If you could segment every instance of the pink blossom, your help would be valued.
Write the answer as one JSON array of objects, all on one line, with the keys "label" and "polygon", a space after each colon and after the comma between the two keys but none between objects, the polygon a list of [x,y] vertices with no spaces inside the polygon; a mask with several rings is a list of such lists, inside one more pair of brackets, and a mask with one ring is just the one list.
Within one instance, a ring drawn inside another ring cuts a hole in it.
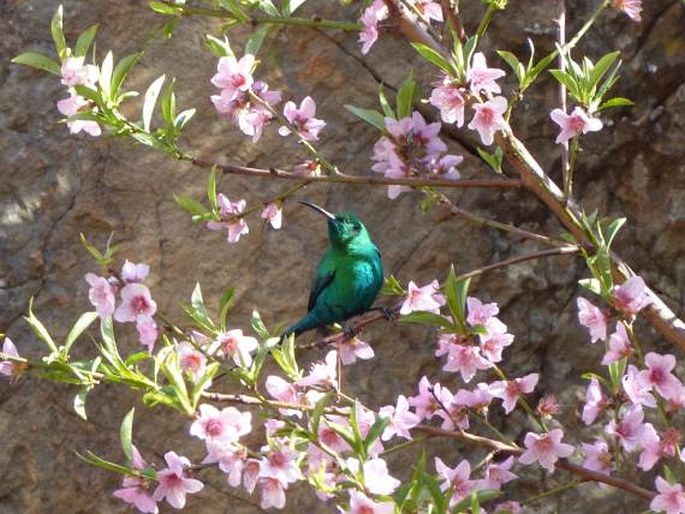
[{"label": "pink blossom", "polygon": [[484,54],[480,52],[476,52],[473,56],[471,65],[467,73],[467,78],[471,92],[474,94],[478,94],[482,91],[488,92],[494,94],[499,94],[502,88],[494,81],[506,75],[503,70],[496,68],[488,68],[486,62]]},{"label": "pink blossom", "polygon": [[281,228],[282,224],[282,204],[277,201],[268,203],[264,208],[261,214],[261,218],[267,220],[271,225],[273,229],[277,230]]},{"label": "pink blossom", "polygon": [[603,439],[599,439],[592,444],[586,443],[582,443],[582,450],[585,455],[585,459],[582,465],[584,468],[606,474],[609,474],[614,469],[611,452],[610,452],[607,444]]},{"label": "pink blossom", "polygon": [[220,208],[221,221],[212,220],[207,222],[207,227],[211,230],[218,230],[227,229],[228,233],[228,243],[237,243],[241,236],[249,233],[249,228],[243,216],[242,215],[246,206],[246,202],[244,199],[234,202],[230,201],[223,193],[219,193],[216,198]]},{"label": "pink blossom", "polygon": [[519,457],[519,461],[524,464],[530,464],[536,461],[550,472],[554,471],[555,464],[559,458],[565,458],[570,456],[574,452],[574,447],[565,443],[560,443],[564,432],[560,429],[554,429],[545,434],[536,434],[532,432],[528,432],[524,438],[524,442],[526,449],[524,453]]},{"label": "pink blossom", "polygon": [[248,91],[252,85],[254,81],[252,73],[255,63],[255,57],[250,54],[245,54],[239,61],[233,56],[224,56],[220,58],[217,66],[217,73],[212,77],[211,82],[214,86],[222,90],[228,96],[235,96],[237,92],[241,92]]},{"label": "pink blossom", "polygon": [[361,54],[367,54],[371,47],[376,41],[378,37],[378,23],[388,17],[389,13],[387,6],[383,0],[374,0],[370,6],[365,9],[360,18],[363,27],[359,37],[359,42],[362,43]]},{"label": "pink blossom", "polygon": [[646,427],[652,425],[643,423],[644,415],[641,404],[633,404],[625,411],[618,422],[611,420],[605,429],[606,433],[617,437],[621,445],[627,452],[631,452],[639,448],[641,445],[645,434],[652,431]]},{"label": "pink blossom", "polygon": [[150,267],[146,264],[142,263],[136,264],[126,260],[122,266],[121,273],[121,277],[123,281],[131,283],[132,282],[143,282],[148,276]]},{"label": "pink blossom", "polygon": [[220,411],[215,407],[209,404],[203,404],[198,407],[199,413],[199,417],[192,423],[189,434],[203,440],[207,440],[227,442],[231,443],[236,442],[244,435],[248,434],[252,429],[251,421],[252,417],[251,412],[241,412],[234,407],[226,407]]},{"label": "pink blossom", "polygon": [[159,335],[159,327],[151,316],[139,316],[136,321],[136,328],[138,332],[140,342],[142,345],[147,347],[149,352],[152,353],[154,345]]},{"label": "pink blossom", "polygon": [[[178,346],[177,350],[179,361],[179,365],[182,371],[186,373],[192,377],[193,382],[198,382],[203,376],[206,370],[207,357],[201,352],[188,342],[181,342]],[[206,386],[208,387],[211,383],[211,380]]]},{"label": "pink blossom", "polygon": [[384,442],[396,436],[402,437],[411,441],[412,438],[409,430],[413,428],[419,424],[421,420],[417,415],[409,411],[409,405],[405,395],[399,395],[396,406],[388,406],[382,407],[379,411],[379,416],[391,419],[389,423],[380,437]]},{"label": "pink blossom", "polygon": [[155,313],[157,308],[156,304],[152,298],[149,290],[146,286],[138,283],[129,283],[122,288],[121,293],[122,304],[114,311],[114,319],[119,322],[131,322],[139,320],[141,318],[151,318]]},{"label": "pink blossom", "polygon": [[96,66],[91,64],[84,64],[85,56],[79,57],[69,57],[64,60],[61,65],[61,83],[66,86],[71,87],[79,85],[87,86],[93,89],[98,79],[98,70]]},{"label": "pink blossom", "polygon": [[180,456],[175,451],[168,451],[164,457],[168,467],[157,472],[157,477],[159,484],[153,494],[153,499],[158,502],[164,499],[173,507],[177,509],[181,509],[185,506],[187,494],[199,492],[204,486],[201,481],[189,477],[186,470],[190,467],[190,462],[187,458]]},{"label": "pink blossom", "polygon": [[438,159],[433,158],[427,165],[430,173],[440,178],[454,180],[459,180],[462,176],[456,168],[464,159],[462,156],[449,154],[443,156]]},{"label": "pink blossom", "polygon": [[542,395],[539,401],[536,409],[537,413],[544,417],[551,417],[557,415],[561,411],[561,407],[553,393]]},{"label": "pink blossom", "polygon": [[252,362],[251,352],[255,351],[258,348],[259,344],[256,338],[243,335],[243,331],[239,329],[234,329],[229,331],[219,333],[213,343],[210,346],[209,351],[210,355],[215,353],[227,360],[232,359],[234,363],[238,366],[247,368],[251,366]]},{"label": "pink blossom", "polygon": [[440,384],[431,385],[426,376],[423,376],[418,383],[419,390],[419,394],[413,397],[408,398],[409,405],[415,408],[416,413],[420,419],[429,419],[434,416],[436,412],[440,407],[436,398],[435,391],[440,389]]},{"label": "pink blossom", "polygon": [[538,373],[532,373],[523,377],[508,381],[498,381],[491,384],[488,391],[494,396],[503,400],[503,407],[507,415],[514,409],[519,398],[522,394],[526,394],[532,392],[537,384],[539,377]]},{"label": "pink blossom", "polygon": [[[248,493],[251,495],[259,480],[259,474],[261,467],[260,462],[255,459],[248,459],[244,462],[243,469],[243,474],[242,479],[243,481],[243,485]],[[277,480],[274,481],[278,482]]]},{"label": "pink blossom", "polygon": [[514,340],[514,335],[507,332],[507,326],[495,317],[490,317],[485,324],[486,334],[479,334],[481,353],[486,359],[492,363],[500,362],[502,359],[502,353],[504,348],[512,344]]},{"label": "pink blossom", "polygon": [[[70,93],[69,97],[62,99],[57,102],[57,107],[60,113],[68,117],[73,116],[81,112],[90,112],[92,105],[90,101],[74,93]],[[100,127],[96,121],[88,120],[82,120],[79,119],[75,120],[67,121],[67,126],[71,134],[76,134],[83,130],[85,132],[94,137],[100,136],[102,132]]]},{"label": "pink blossom", "polygon": [[502,513],[511,514],[519,514],[522,512],[522,508],[519,502],[513,501],[507,501],[496,504],[493,513],[496,514],[504,514]]},{"label": "pink blossom", "polygon": [[[316,110],[316,103],[311,97],[307,96],[302,100],[299,109],[293,101],[287,102],[284,107],[283,113],[286,119],[293,125],[303,140],[311,142],[318,140],[318,132],[326,125],[325,121],[315,118]],[[283,126],[279,128],[279,134],[283,136],[290,134],[290,128]]]},{"label": "pink blossom", "polygon": [[653,302],[650,297],[644,280],[638,276],[633,276],[621,285],[615,287],[613,292],[615,308],[630,317],[633,316]]},{"label": "pink blossom", "polygon": [[626,373],[622,378],[622,385],[625,392],[632,403],[654,408],[656,407],[656,401],[654,397],[650,392],[651,388],[646,382],[640,372],[633,364],[629,365]]},{"label": "pink blossom", "polygon": [[284,508],[286,501],[285,489],[288,488],[282,482],[274,478],[260,478],[258,482],[261,489],[261,496],[260,505],[263,510],[272,507],[279,509]]},{"label": "pink blossom", "polygon": [[678,394],[683,385],[672,373],[676,363],[675,357],[671,354],[661,355],[654,352],[648,352],[645,357],[645,363],[648,369],[641,372],[641,379],[646,386],[655,390],[662,396],[667,399],[674,397]]},{"label": "pink blossom", "polygon": [[91,303],[96,309],[101,319],[104,319],[113,314],[115,310],[115,290],[111,283],[106,278],[98,276],[92,273],[86,273],[85,278],[90,286],[89,293],[89,299]]},{"label": "pink blossom", "polygon": [[503,117],[507,107],[507,101],[504,97],[498,96],[483,103],[475,103],[472,108],[476,111],[472,120],[468,125],[469,129],[478,131],[483,144],[488,145],[493,144],[495,132],[506,127],[506,122]]},{"label": "pink blossom", "polygon": [[400,481],[396,479],[389,474],[385,460],[378,458],[372,458],[363,464],[362,467],[365,488],[372,494],[381,495],[391,495],[400,484]]},{"label": "pink blossom", "polygon": [[489,463],[485,469],[484,478],[477,481],[477,489],[483,489],[500,490],[502,485],[516,479],[517,475],[509,471],[514,463],[514,456],[509,456],[506,460],[496,463]]},{"label": "pink blossom", "polygon": [[[21,362],[9,360],[2,360],[5,358],[0,358],[0,375],[7,376],[10,382],[15,382],[21,374],[25,372],[27,368],[26,364]],[[2,349],[2,353],[10,357],[20,357],[16,348],[13,342],[9,337],[5,337]]]},{"label": "pink blossom", "polygon": [[565,143],[570,139],[576,137],[581,134],[598,131],[602,129],[603,125],[600,119],[589,116],[585,112],[581,107],[577,106],[570,115],[565,113],[562,109],[558,108],[554,109],[550,114],[551,119],[562,129],[557,137],[555,142],[559,144]]},{"label": "pink blossom", "polygon": [[466,100],[465,95],[465,90],[460,85],[456,83],[452,77],[444,75],[441,82],[432,90],[429,102],[440,110],[441,119],[446,123],[456,123],[457,127],[463,126],[464,122]]},{"label": "pink blossom", "polygon": [[609,349],[603,358],[601,363],[604,365],[608,365],[612,363],[631,356],[633,351],[629,338],[624,325],[619,322],[616,326],[616,331],[610,336],[609,343]]},{"label": "pink blossom", "polygon": [[613,0],[613,6],[617,9],[624,12],[628,16],[635,22],[641,22],[642,0]]},{"label": "pink blossom", "polygon": [[584,298],[580,297],[577,299],[578,313],[579,323],[589,330],[592,344],[598,340],[605,340],[607,336],[607,319],[603,311]]},{"label": "pink blossom", "polygon": [[467,305],[467,321],[470,326],[478,326],[476,325],[486,326],[488,321],[499,313],[499,308],[496,302],[485,304],[475,297],[467,297],[466,303]]},{"label": "pink blossom", "polygon": [[491,402],[493,398],[488,389],[488,384],[480,382],[475,390],[459,389],[454,397],[454,401],[459,404],[474,410],[485,409]]},{"label": "pink blossom", "polygon": [[447,361],[443,368],[444,371],[460,373],[465,383],[471,382],[478,370],[482,370],[492,368],[492,363],[482,357],[480,349],[478,346],[465,345],[461,344],[450,344]]},{"label": "pink blossom", "polygon": [[436,384],[434,391],[437,397],[440,409],[436,411],[435,415],[444,421],[441,425],[441,429],[449,431],[453,431],[457,429],[462,430],[468,429],[470,424],[467,410],[465,405],[449,390]]},{"label": "pink blossom", "polygon": [[[265,385],[266,389],[273,398],[283,403],[298,405],[302,404],[304,399],[298,388],[293,384],[286,381],[282,378],[274,375],[271,375],[266,378]],[[302,415],[301,411],[297,409],[278,409],[281,413],[287,416],[293,415],[299,417]]]},{"label": "pink blossom", "polygon": [[219,467],[227,476],[227,483],[233,487],[240,486],[241,479],[247,456],[247,450],[235,444],[221,440],[207,438],[205,441],[208,454],[202,462],[203,464],[212,463],[218,463]]},{"label": "pink blossom", "polygon": [[444,19],[443,16],[442,9],[439,3],[432,0],[415,0],[415,6],[418,11],[429,23],[431,19],[441,23]]},{"label": "pink blossom", "polygon": [[344,338],[336,344],[336,347],[340,356],[340,359],[343,365],[348,365],[354,363],[356,359],[367,360],[372,359],[375,355],[372,347],[367,343],[355,337],[351,338]]},{"label": "pink blossom", "polygon": [[298,387],[310,387],[314,386],[327,387],[337,387],[337,351],[333,350],[326,355],[324,362],[319,362],[315,363],[311,366],[310,373],[297,381]]},{"label": "pink blossom", "polygon": [[583,409],[582,418],[583,422],[587,425],[591,425],[596,419],[600,412],[609,404],[602,394],[602,391],[599,382],[596,378],[592,378],[587,389],[585,399],[585,405]]},{"label": "pink blossom", "polygon": [[[122,481],[123,487],[114,491],[113,496],[122,500],[134,506],[140,512],[144,513],[157,514],[158,510],[157,501],[154,500],[148,489],[151,482],[139,477],[129,476],[125,476]],[[148,467],[147,463],[143,460],[137,448],[133,445],[131,446],[132,456],[132,460],[131,464],[134,469],[141,471]]]},{"label": "pink blossom", "polygon": [[451,505],[468,496],[474,488],[476,483],[470,479],[471,469],[468,460],[463,460],[453,469],[448,467],[439,457],[435,457],[435,467],[441,481],[440,488],[443,492],[450,491],[451,495],[450,504]]},{"label": "pink blossom", "polygon": [[349,514],[394,514],[394,504],[386,502],[380,503],[374,501],[369,498],[362,492],[352,489],[349,491],[350,497],[350,503]]},{"label": "pink blossom", "polygon": [[288,483],[293,483],[302,477],[297,463],[298,453],[287,448],[272,449],[268,455],[260,460],[260,470],[259,474],[260,478],[269,478],[276,479],[286,488]]},{"label": "pink blossom", "polygon": [[[238,91],[234,93],[223,89],[219,95],[212,95],[210,98],[220,116],[228,118],[245,134],[251,136],[253,142],[257,142],[261,137],[264,128],[269,121],[273,119],[273,115],[267,107],[256,102],[252,102],[247,92]],[[277,91],[269,91],[268,85],[260,80],[252,85],[252,93],[260,98],[272,107],[281,101],[281,93]]]},{"label": "pink blossom", "polygon": [[648,471],[651,470],[661,457],[665,455],[665,447],[662,446],[662,442],[657,432],[651,424],[645,424],[645,431],[642,435],[640,445],[641,443],[641,451],[638,463],[638,467],[644,471]]},{"label": "pink blossom", "polygon": [[439,285],[437,280],[433,280],[432,282],[422,287],[418,287],[413,281],[409,281],[407,295],[399,313],[405,315],[415,311],[426,311],[438,314],[441,306],[445,305],[445,299],[443,295],[438,292]]},{"label": "pink blossom", "polygon": [[681,484],[676,484],[672,485],[660,476],[655,479],[655,484],[658,494],[652,500],[650,504],[650,509],[656,512],[665,512],[668,514],[678,514],[685,513],[685,495]]},{"label": "pink blossom", "polygon": [[336,423],[344,427],[350,427],[347,418],[340,416],[341,417],[323,418],[323,422],[319,424],[318,435],[319,441],[332,450],[338,452],[344,452],[350,450],[350,446],[328,423]]}]

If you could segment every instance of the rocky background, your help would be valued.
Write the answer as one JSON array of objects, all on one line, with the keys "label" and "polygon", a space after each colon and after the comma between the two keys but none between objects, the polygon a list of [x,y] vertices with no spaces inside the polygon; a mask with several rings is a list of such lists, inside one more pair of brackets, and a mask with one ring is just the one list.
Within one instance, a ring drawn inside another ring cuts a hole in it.
[{"label": "rocky background", "polygon": [[[0,303],[0,331],[9,334],[23,355],[38,356],[42,350],[22,319],[32,296],[37,315],[58,338],[89,305],[84,274],[98,268],[79,242],[79,231],[101,248],[112,231],[121,258],[150,263],[152,292],[166,316],[181,322],[180,305],[200,280],[208,304],[216,304],[227,285],[237,287],[231,326],[248,329],[250,310],[258,307],[268,324],[295,320],[305,309],[310,273],[326,243],[326,227],[313,212],[289,202],[282,231],[275,232],[250,219],[251,233],[236,245],[228,245],[222,236],[195,225],[173,202],[172,193],[203,197],[206,173],[123,140],[69,135],[54,104],[66,94],[56,77],[8,63],[21,51],[53,52],[48,23],[59,2],[8,0],[0,2]],[[617,47],[623,53],[624,71],[615,93],[634,99],[636,106],[604,113],[605,130],[585,138],[577,173],[577,195],[588,210],[596,208],[604,215],[629,217],[615,248],[682,316],[685,284],[685,5],[680,0],[649,0],[639,25],[617,12],[608,13],[583,41],[582,48],[595,58]],[[89,421],[84,422],[71,411],[74,389],[28,378],[14,385],[0,382],[0,514],[127,512],[126,505],[110,497],[120,478],[82,463],[73,452],[89,449],[113,460],[123,460],[118,440],[119,421],[131,406],[138,405],[134,438],[143,455],[160,465],[164,452],[172,448],[196,461],[203,457],[203,445],[187,436],[188,422],[162,409],[146,410],[124,389],[101,387],[88,398]],[[198,107],[184,142],[200,156],[222,162],[289,167],[305,158],[301,150],[271,129],[257,146],[216,115],[209,100],[216,59],[203,47],[203,34],[219,32],[217,20],[183,19],[171,40],[156,37],[163,21],[140,2],[68,0],[64,2],[67,41],[92,24],[101,23],[97,43],[100,55],[110,48],[119,57],[145,47],[146,54],[127,86],[141,92],[161,73],[177,77],[180,107]],[[322,133],[322,150],[346,172],[370,174],[370,151],[378,134],[342,109],[348,103],[372,108],[379,81],[396,86],[417,60],[401,39],[389,33],[362,59],[354,34],[323,33],[300,28],[274,32],[263,47],[261,74],[288,99],[313,95],[328,125]],[[501,304],[503,318],[517,338],[505,366],[515,375],[540,370],[539,392],[554,393],[564,406],[564,421],[573,429],[579,426],[580,372],[598,368],[602,349],[590,346],[576,319],[577,280],[586,274],[583,263],[569,256],[521,264],[474,280],[473,295]],[[352,209],[362,217],[384,254],[386,273],[421,283],[443,277],[450,262],[463,271],[535,249],[535,245],[434,212],[422,215],[417,192],[390,202],[383,188],[312,185],[300,196],[333,210]],[[374,346],[377,358],[345,369],[345,386],[375,408],[399,394],[412,395],[421,375],[457,388],[458,378],[442,373],[434,355],[433,331],[380,322],[363,334]],[[486,45],[489,63],[507,67],[493,55],[496,46],[525,56],[525,38],[532,38],[541,53],[553,47],[555,28],[550,2],[522,0],[494,19]],[[558,236],[560,228],[541,204],[523,191],[449,191],[460,206],[535,231]],[[547,115],[557,102],[557,88],[548,80],[532,89],[517,109],[514,128],[544,166],[558,179],[558,148],[552,143],[558,131]],[[587,484],[567,493],[530,506],[529,512],[639,512],[648,505],[625,494]],[[207,471],[201,475],[209,486],[189,501],[190,512],[259,512],[258,499],[228,488],[221,474]],[[245,197],[252,206],[286,189],[289,184],[224,176],[218,187],[231,198]],[[489,173],[474,155],[478,141],[466,130],[448,144],[465,156],[464,176],[484,177]],[[531,470],[511,496],[519,499],[569,479],[559,473],[553,477]],[[332,512],[332,506],[319,503],[305,487],[289,490],[287,512]],[[569,1],[569,33],[594,9],[591,1]],[[504,432],[517,437],[526,429],[522,416],[494,419]],[[484,6],[474,1],[463,6],[466,28],[472,31]],[[643,325],[641,334],[662,351],[675,351]],[[408,474],[412,454],[390,464],[397,475]],[[452,443],[442,450],[451,465],[462,449]],[[231,38],[240,49],[245,34],[238,29]],[[136,338],[120,338],[126,349],[137,348]],[[339,11],[334,3],[315,2],[334,13]],[[93,352],[86,339],[78,351]],[[304,361],[322,357],[313,350]],[[579,431],[588,442],[593,431]],[[469,449],[475,460],[481,451]],[[433,78],[425,73],[424,86]]]}]

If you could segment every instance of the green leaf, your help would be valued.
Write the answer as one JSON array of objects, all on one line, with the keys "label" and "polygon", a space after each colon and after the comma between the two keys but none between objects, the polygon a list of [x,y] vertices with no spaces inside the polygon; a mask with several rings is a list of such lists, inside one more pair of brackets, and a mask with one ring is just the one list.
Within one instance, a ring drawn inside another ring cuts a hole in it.
[{"label": "green leaf", "polygon": [[223,40],[207,34],[205,43],[213,54],[218,57],[229,56],[233,56],[235,55],[226,36],[224,36]]},{"label": "green leaf", "polygon": [[392,107],[386,97],[383,82],[379,86],[379,93],[378,91],[379,102],[385,116],[393,119],[397,119],[397,116],[394,111]]},{"label": "green leaf", "polygon": [[415,311],[408,314],[400,316],[399,321],[406,323],[424,324],[425,325],[436,326],[447,329],[454,329],[454,324],[449,320],[441,315],[426,311]]},{"label": "green leaf", "polygon": [[228,287],[223,294],[220,300],[219,305],[219,321],[221,328],[225,330],[227,317],[231,305],[231,301],[234,295],[235,291],[235,287]]},{"label": "green leaf", "polygon": [[202,203],[195,199],[191,197],[181,195],[177,195],[173,195],[175,201],[180,207],[193,215],[203,216],[209,213]]},{"label": "green leaf", "polygon": [[176,6],[166,3],[158,1],[150,1],[147,6],[153,11],[160,14],[167,15],[175,15],[180,16],[183,12],[182,6]]},{"label": "green leaf", "polygon": [[85,56],[89,49],[96,34],[99,25],[93,25],[80,34],[77,40],[75,48],[75,56],[78,57]]},{"label": "green leaf", "polygon": [[534,66],[527,71],[525,78],[521,87],[521,92],[525,91],[537,78],[541,72],[545,70],[556,57],[556,53],[552,52],[538,61]]},{"label": "green leaf", "polygon": [[58,54],[61,60],[66,57],[66,43],[63,31],[63,6],[60,4],[51,21],[51,33]]},{"label": "green leaf", "polygon": [[281,17],[280,13],[271,0],[254,0],[254,4],[260,9],[270,16]]},{"label": "green leaf", "polygon": [[385,131],[385,123],[383,115],[379,112],[375,110],[361,108],[348,104],[344,107],[351,112],[351,113],[382,131]]},{"label": "green leaf", "polygon": [[608,226],[606,230],[605,236],[606,242],[607,247],[610,248],[612,244],[614,239],[618,232],[625,223],[627,218],[617,218],[611,222]]},{"label": "green leaf", "polygon": [[616,51],[607,54],[602,57],[594,66],[588,77],[589,87],[594,88],[599,82],[609,68],[616,60],[620,55],[620,51]]},{"label": "green leaf", "polygon": [[47,56],[39,53],[27,52],[14,57],[11,61],[12,63],[24,65],[49,72],[58,76],[61,76],[61,69],[60,65]]},{"label": "green leaf", "polygon": [[381,294],[385,294],[389,295],[400,296],[405,294],[405,292],[398,280],[392,275],[390,275],[385,278],[385,281],[383,287],[381,290]]},{"label": "green leaf", "polygon": [[161,106],[162,119],[164,120],[168,128],[173,130],[175,128],[176,108],[176,97],[174,92],[175,82],[176,79],[173,77],[165,89],[160,102]]},{"label": "green leaf", "polygon": [[120,428],[120,440],[123,451],[129,462],[133,462],[132,439],[133,422],[135,411],[135,407],[131,408],[123,419]]},{"label": "green leaf", "polygon": [[316,403],[314,407],[309,416],[310,421],[311,431],[314,436],[318,438],[318,433],[321,417],[325,408],[328,404],[334,392],[330,391],[322,396]]},{"label": "green leaf", "polygon": [[398,119],[401,119],[411,115],[414,103],[418,95],[418,90],[417,85],[413,77],[413,73],[411,73],[403,82],[399,87],[396,98],[396,107]]},{"label": "green leaf", "polygon": [[503,152],[500,147],[496,147],[493,153],[491,153],[477,146],[477,151],[480,157],[496,172],[500,174],[503,172],[501,166],[503,158]]},{"label": "green leaf", "polygon": [[283,14],[286,17],[288,17],[294,12],[302,5],[307,1],[305,0],[284,0],[282,8]]},{"label": "green leaf", "polygon": [[69,352],[74,343],[83,332],[90,327],[90,326],[98,317],[98,312],[87,312],[82,314],[72,327],[66,337],[62,354],[65,360],[68,359]]},{"label": "green leaf", "polygon": [[425,59],[439,68],[450,76],[455,76],[456,71],[453,65],[444,57],[440,53],[428,46],[420,43],[411,43],[411,46]]},{"label": "green leaf", "polygon": [[516,75],[519,81],[521,83],[523,78],[520,74],[521,63],[517,57],[511,52],[502,50],[498,50],[497,53],[509,66]]},{"label": "green leaf", "polygon": [[87,421],[87,417],[85,407],[86,398],[88,394],[93,387],[92,385],[86,385],[79,388],[78,393],[74,396],[73,406],[74,410],[78,416]]},{"label": "green leaf", "polygon": [[612,363],[608,365],[612,388],[612,392],[616,394],[620,391],[622,384],[622,378],[625,371],[626,366],[627,362],[627,358],[623,358],[619,360]]},{"label": "green leaf", "polygon": [[150,132],[150,126],[152,118],[158,97],[165,79],[165,75],[163,74],[154,81],[148,88],[144,97],[144,103],[142,113],[143,127],[146,132]]},{"label": "green leaf", "polygon": [[190,108],[192,109],[187,109],[179,113],[174,122],[175,127],[178,131],[182,130],[185,126],[195,114],[196,110],[195,108]]},{"label": "green leaf", "polygon": [[580,95],[578,85],[575,79],[568,73],[558,69],[554,69],[549,71],[558,82],[565,86],[570,94],[576,99],[580,99]]},{"label": "green leaf", "polygon": [[208,175],[207,195],[213,212],[218,214],[219,210],[217,198],[216,183],[217,167],[213,166],[210,171]]},{"label": "green leaf", "polygon": [[378,416],[374,423],[367,434],[363,442],[365,450],[368,454],[368,452],[374,442],[380,437],[382,433],[389,424],[392,418],[388,417]]},{"label": "green leaf", "polygon": [[262,45],[267,34],[272,30],[275,25],[269,24],[263,24],[257,28],[247,41],[245,45],[245,54],[251,54],[255,56],[257,55]]},{"label": "green leaf", "polygon": [[472,56],[477,46],[478,42],[478,36],[471,36],[463,46],[463,55],[464,63],[470,66]]},{"label": "green leaf", "polygon": [[270,336],[269,332],[260,315],[257,310],[253,310],[251,318],[251,325],[255,332],[261,339],[265,340],[269,338]]},{"label": "green leaf", "polygon": [[55,354],[59,353],[56,344],[43,324],[37,319],[33,313],[33,296],[29,302],[29,315],[24,317],[30,326],[35,335],[48,346],[51,353]]},{"label": "green leaf", "polygon": [[106,460],[96,455],[90,451],[86,451],[85,455],[82,455],[75,451],[74,453],[81,459],[90,464],[101,468],[110,471],[124,475],[130,475],[134,476],[137,475],[137,471]]},{"label": "green leaf", "polygon": [[121,59],[114,68],[111,79],[111,93],[113,97],[117,96],[121,87],[121,86],[131,70],[142,56],[142,52],[132,54],[128,55]]},{"label": "green leaf", "polygon": [[100,74],[98,80],[103,96],[108,99],[113,99],[115,95],[116,89],[114,86],[113,73],[113,55],[111,51],[109,51],[104,58],[100,67]]},{"label": "green leaf", "polygon": [[617,107],[630,106],[634,105],[634,102],[627,98],[621,97],[614,97],[600,104],[597,110],[600,111],[605,109]]},{"label": "green leaf", "polygon": [[462,330],[466,330],[466,299],[470,282],[468,278],[463,280],[457,281],[454,266],[451,264],[444,286],[445,294],[448,306],[453,317],[456,322]]}]

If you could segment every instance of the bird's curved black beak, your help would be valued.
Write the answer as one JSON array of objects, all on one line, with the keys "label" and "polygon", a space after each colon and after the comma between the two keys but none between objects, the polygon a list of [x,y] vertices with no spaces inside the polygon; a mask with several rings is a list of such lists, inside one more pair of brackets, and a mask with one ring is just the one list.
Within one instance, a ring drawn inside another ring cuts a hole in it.
[{"label": "bird's curved black beak", "polygon": [[326,217],[330,220],[336,220],[335,215],[332,214],[316,204],[305,201],[299,201],[297,202],[301,204],[309,207],[317,211]]}]

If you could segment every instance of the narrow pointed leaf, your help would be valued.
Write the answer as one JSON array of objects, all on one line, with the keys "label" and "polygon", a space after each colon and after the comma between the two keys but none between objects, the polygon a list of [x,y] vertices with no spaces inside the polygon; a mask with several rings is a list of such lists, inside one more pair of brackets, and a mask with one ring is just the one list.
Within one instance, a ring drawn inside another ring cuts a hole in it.
[{"label": "narrow pointed leaf", "polygon": [[383,115],[377,111],[370,109],[366,109],[347,104],[345,108],[351,112],[351,113],[382,131],[385,131],[385,124]]},{"label": "narrow pointed leaf", "polygon": [[131,408],[123,419],[120,428],[120,440],[123,451],[130,463],[133,459],[132,442],[133,421],[135,412],[135,407]]},{"label": "narrow pointed leaf", "polygon": [[87,312],[82,314],[72,327],[65,339],[63,354],[66,359],[68,357],[70,350],[74,343],[83,332],[88,329],[93,322],[98,318],[98,313],[93,311],[94,312]]},{"label": "narrow pointed leaf", "polygon": [[78,57],[85,56],[87,53],[96,34],[99,25],[93,25],[80,34],[77,40],[75,48],[75,56]]},{"label": "narrow pointed leaf", "polygon": [[58,76],[61,76],[61,66],[47,56],[38,53],[30,52],[26,52],[14,57],[11,61],[12,63],[24,65],[49,72]]},{"label": "narrow pointed leaf", "polygon": [[143,112],[142,110],[143,127],[146,132],[150,132],[150,126],[152,118],[158,97],[165,79],[165,75],[163,74],[154,81],[148,88],[145,94],[144,99]]}]

